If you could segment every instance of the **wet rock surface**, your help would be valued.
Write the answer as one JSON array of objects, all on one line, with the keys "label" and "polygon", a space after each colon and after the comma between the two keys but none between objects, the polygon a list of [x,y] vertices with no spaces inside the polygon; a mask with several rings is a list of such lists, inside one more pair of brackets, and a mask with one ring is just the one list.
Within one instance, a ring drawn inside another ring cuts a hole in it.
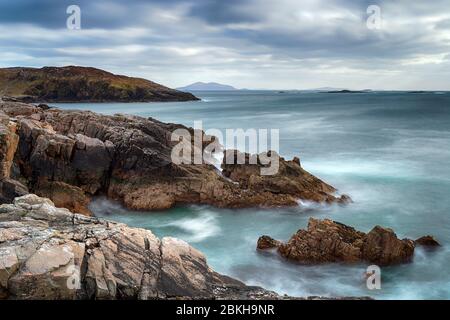
[{"label": "wet rock surface", "polygon": [[[411,262],[413,257],[415,245],[420,243],[409,239],[399,239],[392,229],[377,226],[367,233],[360,232],[349,226],[328,219],[320,220],[310,218],[307,230],[299,229],[285,244],[266,236],[261,237],[258,241],[257,248],[262,250],[270,248],[277,248],[278,253],[284,258],[304,264],[315,264],[341,262],[348,263],[367,262],[383,266]],[[429,239],[422,241],[422,243],[430,243]]]}]

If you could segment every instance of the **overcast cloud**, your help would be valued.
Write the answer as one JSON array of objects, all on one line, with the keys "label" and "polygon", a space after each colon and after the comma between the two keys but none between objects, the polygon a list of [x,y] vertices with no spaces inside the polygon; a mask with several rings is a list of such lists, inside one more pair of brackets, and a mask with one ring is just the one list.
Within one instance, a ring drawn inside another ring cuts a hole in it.
[{"label": "overcast cloud", "polygon": [[[376,89],[450,90],[450,0],[417,1],[403,0],[356,1],[352,0],[179,0],[130,0],[126,1],[110,0],[18,0],[12,1],[0,0],[0,67],[20,66],[73,65],[93,66],[117,73],[143,77],[173,87],[181,86],[197,81],[214,81],[233,85],[240,88],[301,89],[329,86],[357,89],[371,88]],[[80,5],[82,12],[82,30],[67,30],[66,25],[66,7],[72,4]],[[383,27],[379,30],[371,30],[366,27],[367,7],[373,3],[381,8]]]}]

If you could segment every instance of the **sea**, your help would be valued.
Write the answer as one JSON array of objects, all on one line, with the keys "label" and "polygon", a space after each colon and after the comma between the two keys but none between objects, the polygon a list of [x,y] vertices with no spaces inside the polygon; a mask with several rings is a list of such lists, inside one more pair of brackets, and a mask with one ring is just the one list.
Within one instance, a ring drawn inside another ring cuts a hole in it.
[{"label": "sea", "polygon": [[[89,103],[51,104],[60,108],[90,110],[104,114],[127,113],[193,127],[195,121],[202,121],[203,129],[268,129],[279,130],[279,153],[286,158],[299,157],[303,168],[337,188],[340,193],[350,195],[354,202],[346,206],[317,204],[304,202],[293,208],[256,209],[219,209],[209,206],[191,205],[158,212],[139,212],[127,210],[119,204],[100,197],[92,201],[91,208],[96,216],[125,223],[131,226],[149,229],[159,237],[167,236],[181,238],[204,253],[210,266],[217,271],[245,282],[291,296],[368,296],[378,299],[450,299],[450,92],[391,92],[337,93],[291,91],[247,91],[194,92],[202,101],[167,103]],[[415,239],[424,235],[432,235],[443,245],[433,251],[417,247],[412,263],[381,268],[381,288],[370,290],[366,284],[365,272],[369,264],[329,264],[306,266],[288,262],[271,252],[257,252],[256,247],[257,239],[263,234],[284,241],[299,229],[306,228],[310,217],[321,219],[327,218],[347,224],[367,233],[376,225],[392,228],[398,237]]]}]

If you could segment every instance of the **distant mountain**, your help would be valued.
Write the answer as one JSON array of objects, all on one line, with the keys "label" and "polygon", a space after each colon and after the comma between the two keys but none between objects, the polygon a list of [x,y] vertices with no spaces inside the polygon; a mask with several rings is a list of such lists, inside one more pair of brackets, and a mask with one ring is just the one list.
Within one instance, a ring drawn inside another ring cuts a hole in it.
[{"label": "distant mountain", "polygon": [[341,88],[327,87],[322,87],[318,88],[306,90],[304,91],[317,91],[321,92],[324,91],[322,92],[335,91],[341,91],[346,90],[345,88]]},{"label": "distant mountain", "polygon": [[89,67],[67,66],[62,67],[24,68],[20,67],[12,68],[0,68],[0,96],[4,96],[21,101],[30,102],[125,102],[180,101],[199,100],[190,93],[177,91],[148,80],[113,74],[109,72]]},{"label": "distant mountain", "polygon": [[213,82],[206,83],[202,82],[197,82],[184,87],[177,88],[177,90],[190,92],[191,91],[224,91],[239,90],[231,86]]}]

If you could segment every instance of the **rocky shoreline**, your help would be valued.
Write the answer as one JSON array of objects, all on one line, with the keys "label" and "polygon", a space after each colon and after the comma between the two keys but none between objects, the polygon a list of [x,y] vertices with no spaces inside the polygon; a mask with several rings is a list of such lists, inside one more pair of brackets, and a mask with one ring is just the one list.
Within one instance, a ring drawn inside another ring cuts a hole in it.
[{"label": "rocky shoreline", "polygon": [[[298,199],[330,203],[334,202],[343,203],[350,201],[348,196],[335,196],[336,189],[302,169],[298,158],[289,162],[278,156],[280,169],[276,175],[263,176],[258,172],[262,164],[223,164],[223,174],[213,165],[205,162],[198,164],[176,164],[172,162],[171,151],[178,142],[170,140],[174,129],[184,129],[194,134],[194,129],[175,124],[164,123],[154,119],[120,114],[110,116],[97,114],[89,111],[63,110],[42,105],[38,106],[15,102],[0,102],[0,138],[3,142],[0,151],[0,164],[2,171],[0,178],[0,201],[7,202],[28,192],[51,199],[59,207],[89,215],[88,205],[92,196],[102,194],[119,201],[128,208],[138,210],[159,210],[185,204],[202,204],[230,208],[257,207],[298,206]],[[229,150],[225,154],[237,155],[237,151]]]},{"label": "rocky shoreline", "polygon": [[[186,204],[203,204],[227,208],[298,206],[299,200],[344,204],[352,201],[347,195],[336,196],[336,189],[303,169],[299,159],[287,160],[272,152],[279,164],[278,173],[266,176],[260,173],[265,166],[258,155],[243,154],[235,150],[225,150],[221,173],[213,164],[175,164],[170,157],[176,142],[170,137],[174,130],[181,129],[204,137],[205,133],[176,124],[164,123],[154,119],[120,114],[109,116],[88,111],[62,110],[44,105],[35,105],[10,101],[0,101],[0,299],[303,299],[283,296],[258,287],[249,287],[239,281],[217,273],[210,269],[203,254],[182,241],[171,238],[158,239],[148,230],[132,228],[125,225],[92,217],[88,207],[92,197],[100,195],[119,201],[128,208],[139,210],[159,210]],[[316,220],[311,218],[307,230],[299,230],[286,244],[263,235],[258,241],[258,250],[274,249],[286,259],[306,264],[342,262],[370,262],[381,266],[410,262],[416,245],[439,246],[431,235],[416,240],[398,239],[393,230],[377,226],[367,234],[332,220]],[[244,164],[233,161],[239,157],[245,159]],[[192,142],[192,148],[206,149]],[[305,299],[323,299],[318,296]]]},{"label": "rocky shoreline", "polygon": [[203,255],[183,241],[172,238],[157,239],[149,230],[130,228],[125,225],[72,213],[66,209],[59,209],[49,200],[31,194],[15,199],[13,204],[0,205],[0,299],[173,299],[177,298],[190,299],[231,299],[280,298],[277,294],[257,287],[249,287],[238,281],[219,274],[209,268]]},{"label": "rocky shoreline", "polygon": [[[166,299],[248,299],[255,300],[302,299],[330,299],[321,297],[298,298],[279,295],[259,287],[247,286],[241,282],[213,271],[208,265],[203,254],[183,241],[168,237],[159,239],[149,230],[131,228],[123,224],[72,213],[66,209],[56,208],[50,200],[31,194],[13,200],[12,204],[0,205],[0,299],[43,299],[47,300],[62,299],[136,299],[143,300]],[[360,298],[343,297],[334,299],[369,299],[364,297]]]},{"label": "rocky shoreline", "polygon": [[[223,175],[212,164],[178,165],[171,161],[171,151],[176,142],[171,140],[171,133],[176,129],[185,129],[194,134],[194,129],[130,115],[106,116],[87,111],[61,110],[43,105],[34,105],[11,101],[0,101],[0,205],[0,278],[0,298],[13,299],[166,299],[174,298],[193,299],[288,299],[261,288],[249,287],[238,281],[212,271],[201,253],[180,240],[169,238],[158,239],[150,231],[130,228],[124,225],[91,217],[88,207],[91,197],[101,194],[120,201],[128,208],[150,210],[165,209],[181,204],[197,203],[230,208],[288,206],[298,205],[298,199],[332,203],[349,201],[348,196],[336,197],[334,188],[303,170],[298,159],[287,161],[279,156],[280,170],[275,176],[262,177],[259,172],[262,163],[238,165],[223,164]],[[225,156],[238,156],[238,151],[227,150]]]}]

